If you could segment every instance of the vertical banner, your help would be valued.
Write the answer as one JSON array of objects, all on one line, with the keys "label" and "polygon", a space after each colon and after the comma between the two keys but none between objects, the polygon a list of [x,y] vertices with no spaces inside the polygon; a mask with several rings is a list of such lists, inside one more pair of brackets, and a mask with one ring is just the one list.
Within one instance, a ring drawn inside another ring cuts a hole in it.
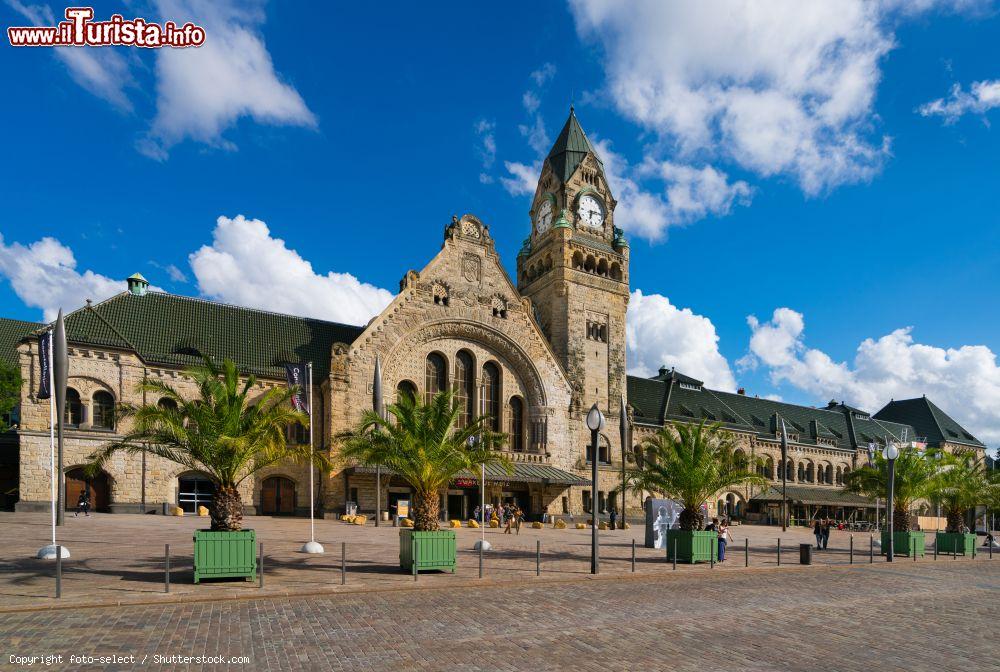
[{"label": "vertical banner", "polygon": [[290,387],[297,387],[298,391],[291,396],[291,402],[295,410],[308,414],[309,408],[307,397],[307,367],[306,363],[293,363],[291,364],[285,363],[287,385]]},{"label": "vertical banner", "polygon": [[41,373],[39,382],[38,399],[48,399],[52,397],[51,382],[52,376],[51,368],[52,364],[51,359],[53,332],[50,330],[39,336],[39,352]]}]

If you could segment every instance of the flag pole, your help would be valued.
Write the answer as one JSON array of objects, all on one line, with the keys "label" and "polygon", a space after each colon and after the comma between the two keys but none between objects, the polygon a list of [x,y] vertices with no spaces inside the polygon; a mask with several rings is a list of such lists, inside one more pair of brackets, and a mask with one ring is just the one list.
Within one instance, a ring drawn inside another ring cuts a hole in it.
[{"label": "flag pole", "polygon": [[322,545],[315,541],[315,525],[314,510],[315,506],[314,487],[315,475],[313,454],[314,450],[314,427],[313,404],[313,362],[307,362],[308,400],[307,411],[309,418],[309,443],[310,449],[309,472],[310,514],[310,540],[301,548],[302,552],[313,554],[321,554],[325,552]]},{"label": "flag pole", "polygon": [[[54,394],[55,378],[53,365],[54,357],[54,330],[50,330],[49,334],[48,345],[41,348],[47,350],[49,399],[50,403],[50,444],[51,506],[51,545],[45,546],[38,551],[37,555],[38,559],[56,559],[57,549],[61,550],[62,558],[70,557],[69,552],[64,546],[60,548],[56,543],[57,509],[57,495],[56,446],[55,429],[57,420],[56,415],[56,399]],[[40,360],[44,353],[40,350]]]},{"label": "flag pole", "polygon": [[783,418],[781,422],[782,435],[781,442],[782,468],[782,532],[786,531],[787,513],[787,498],[786,493],[787,471],[788,467],[787,458],[788,447],[787,440],[787,431]]},{"label": "flag pole", "polygon": [[[485,491],[486,487],[485,476],[485,463],[481,463],[481,480],[480,485],[481,497],[480,518],[481,540],[474,545],[474,550],[490,550],[491,546],[485,539],[485,530],[487,522],[486,518],[485,501]],[[485,417],[485,402],[486,384],[480,385],[480,418]],[[482,442],[482,433],[480,429],[479,441],[481,445]]]}]

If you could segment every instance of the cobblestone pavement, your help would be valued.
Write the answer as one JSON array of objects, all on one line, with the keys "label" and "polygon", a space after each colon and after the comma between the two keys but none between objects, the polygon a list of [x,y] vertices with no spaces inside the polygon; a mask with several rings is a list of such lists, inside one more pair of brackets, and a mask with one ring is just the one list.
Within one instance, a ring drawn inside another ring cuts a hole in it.
[{"label": "cobblestone pavement", "polygon": [[[389,591],[294,598],[287,597],[9,613],[0,616],[1,668],[27,669],[26,660],[10,656],[63,656],[48,668],[37,662],[29,669],[396,670],[655,670],[706,671],[821,670],[870,672],[874,670],[932,671],[997,669],[996,618],[1000,611],[1000,563],[982,562],[904,562],[780,571],[698,572],[613,577],[557,583],[540,580],[513,585]],[[73,659],[69,656],[135,656],[114,662]],[[207,656],[211,662],[178,659],[173,656]]]},{"label": "cobblestone pavement", "polygon": [[[33,559],[37,549],[49,542],[49,517],[44,514],[0,513],[0,613],[25,609],[193,600],[243,599],[271,595],[296,595],[381,590],[412,586],[413,579],[398,569],[398,530],[391,527],[359,527],[332,520],[316,520],[316,537],[326,547],[326,555],[312,556],[298,552],[309,531],[308,521],[300,518],[246,518],[265,546],[265,586],[239,581],[192,583],[192,531],[207,525],[205,518],[96,514],[88,518],[68,516],[58,538],[71,550],[72,557],[64,562],[61,600],[55,600],[54,562]],[[481,531],[464,528],[457,530],[459,554],[457,575],[433,573],[419,576],[419,587],[449,586],[536,581],[536,549],[543,579],[577,580],[589,575],[590,530],[559,529],[522,529],[520,535],[503,535],[500,530],[486,530],[486,536],[495,548],[484,556],[484,580],[478,579],[478,553],[471,550]],[[624,575],[632,574],[632,539],[636,540],[636,575],[655,575],[745,571],[745,551],[749,549],[749,568],[783,571],[798,566],[798,543],[815,541],[808,530],[753,526],[734,527],[729,560],[723,565],[671,566],[664,551],[643,548],[643,530],[638,525],[629,531],[601,532],[601,574]],[[851,537],[847,532],[833,532],[828,550],[814,554],[817,565],[849,565]],[[871,546],[869,534],[854,534],[855,564],[869,563]],[[164,593],[164,544],[171,545],[171,591]],[[346,544],[346,585],[341,585],[341,544]],[[778,538],[782,544],[782,567],[777,566]],[[931,555],[915,564],[934,562]],[[972,562],[963,558],[938,562]]]}]

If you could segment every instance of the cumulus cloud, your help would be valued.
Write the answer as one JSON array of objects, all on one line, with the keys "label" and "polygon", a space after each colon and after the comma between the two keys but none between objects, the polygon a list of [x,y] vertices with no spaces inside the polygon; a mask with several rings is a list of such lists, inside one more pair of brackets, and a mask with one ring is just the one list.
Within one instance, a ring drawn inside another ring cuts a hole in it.
[{"label": "cumulus cloud", "polygon": [[962,116],[968,113],[978,114],[982,115],[992,109],[1000,107],[1000,80],[986,80],[973,83],[967,93],[959,84],[955,84],[947,98],[940,98],[921,105],[917,110],[923,117],[938,116],[943,117],[946,124],[953,124]]},{"label": "cumulus cloud", "polygon": [[692,157],[719,156],[762,176],[787,175],[795,179],[806,194],[814,195],[841,184],[867,180],[879,171],[889,151],[889,140],[873,130],[873,103],[881,75],[880,62],[895,44],[885,18],[894,8],[874,2],[803,3],[796,0],[775,0],[764,5],[746,0],[718,3],[672,3],[648,0],[631,4],[628,13],[609,0],[570,0],[579,34],[604,46],[608,94],[621,113],[668,141],[685,161]]},{"label": "cumulus cloud", "polygon": [[481,161],[482,171],[480,174],[480,183],[487,184],[493,183],[494,179],[489,173],[493,166],[496,158],[495,121],[491,121],[484,119],[480,119],[474,125],[474,129],[479,141],[477,149]]},{"label": "cumulus cloud", "polygon": [[657,294],[646,295],[639,289],[632,291],[627,314],[627,357],[630,374],[645,377],[655,376],[661,366],[674,367],[686,374],[702,380],[711,388],[732,391],[736,389],[736,382],[729,364],[718,348],[719,337],[711,320],[688,309],[675,307],[667,297]]},{"label": "cumulus cloud", "polygon": [[211,146],[233,149],[234,145],[223,137],[224,131],[246,116],[259,123],[315,127],[318,121],[295,88],[280,79],[259,30],[265,15],[258,3],[212,2],[205,0],[157,0],[157,8],[160,15],[179,22],[193,20],[206,27],[207,39],[202,47],[190,49],[157,49],[157,111],[147,135],[137,145],[138,150],[156,160],[165,160],[171,147],[188,138]]},{"label": "cumulus cloud", "polygon": [[504,161],[504,166],[508,173],[508,177],[501,177],[500,182],[511,196],[533,195],[535,191],[538,177],[541,171],[541,160],[530,165],[519,162]]},{"label": "cumulus cloud", "polygon": [[900,328],[878,338],[866,338],[858,347],[852,362],[836,361],[823,351],[807,347],[805,340],[805,321],[802,314],[789,308],[777,308],[768,321],[762,322],[752,315],[747,319],[752,332],[748,356],[740,361],[741,366],[765,366],[774,384],[788,383],[815,396],[818,402],[833,397],[875,412],[890,400],[916,397],[925,394],[981,439],[993,443],[1000,442],[1000,423],[996,411],[1000,404],[1000,371],[995,354],[986,346],[972,345],[944,348],[914,342],[912,327]]},{"label": "cumulus cloud", "polygon": [[320,274],[296,251],[288,248],[282,239],[273,237],[267,225],[262,221],[241,216],[233,218],[219,217],[213,233],[213,241],[190,255],[189,260],[201,293],[209,298],[239,305],[351,324],[363,325],[387,306],[394,296],[388,291],[360,281],[352,274],[331,272]]},{"label": "cumulus cloud", "polygon": [[60,308],[66,313],[81,307],[87,299],[100,301],[125,290],[125,283],[88,270],[81,272],[76,269],[77,262],[71,249],[53,237],[45,237],[28,245],[15,242],[7,245],[0,233],[0,274],[8,280],[15,293],[25,305],[41,309],[44,321],[54,320]]}]

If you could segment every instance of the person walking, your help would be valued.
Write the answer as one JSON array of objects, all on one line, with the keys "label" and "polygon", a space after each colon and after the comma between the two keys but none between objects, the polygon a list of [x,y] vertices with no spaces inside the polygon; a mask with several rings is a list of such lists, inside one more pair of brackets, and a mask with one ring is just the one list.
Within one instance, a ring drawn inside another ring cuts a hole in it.
[{"label": "person walking", "polygon": [[524,516],[523,512],[519,507],[515,507],[513,516],[516,530],[516,534],[519,535]]},{"label": "person walking", "polygon": [[831,529],[833,522],[829,519],[825,519],[824,524],[822,528],[822,540],[823,550],[827,549],[830,537]]},{"label": "person walking", "polygon": [[513,515],[509,507],[505,506],[503,511],[504,519],[504,534],[511,534],[512,532],[511,528],[512,520]]},{"label": "person walking", "polygon": [[717,529],[718,535],[718,562],[723,563],[726,559],[726,549],[728,541],[734,540],[729,530],[729,523],[728,519],[724,519]]},{"label": "person walking", "polygon": [[480,507],[478,504],[474,509],[472,517],[475,521],[480,523],[482,522],[480,518]]},{"label": "person walking", "polygon": [[821,550],[822,548],[823,533],[822,530],[822,522],[820,519],[816,519],[814,523],[813,530],[814,535],[816,539],[816,546],[817,550]]},{"label": "person walking", "polygon": [[84,489],[79,496],[74,517],[77,517],[82,510],[87,518],[89,516],[90,503],[87,489]]},{"label": "person walking", "polygon": [[615,530],[617,521],[617,509],[612,509],[609,516],[609,524],[610,530]]}]

